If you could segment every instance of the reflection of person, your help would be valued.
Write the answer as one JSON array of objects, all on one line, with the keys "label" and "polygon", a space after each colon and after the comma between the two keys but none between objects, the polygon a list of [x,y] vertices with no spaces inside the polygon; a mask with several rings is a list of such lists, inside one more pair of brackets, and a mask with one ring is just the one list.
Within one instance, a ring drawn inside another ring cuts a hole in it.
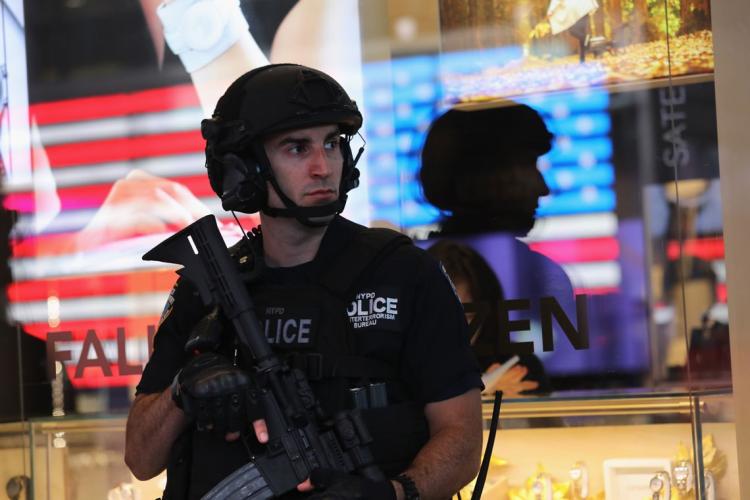
[{"label": "reflection of person", "polygon": [[530,107],[506,101],[494,104],[452,109],[436,119],[429,129],[422,152],[420,175],[425,196],[434,205],[451,213],[441,221],[441,234],[463,234],[492,231],[507,231],[524,237],[534,225],[539,198],[549,194],[548,186],[536,166],[537,158],[551,149],[551,136],[539,114]]},{"label": "reflection of person", "polygon": [[[506,299],[524,299],[530,301],[528,311],[510,311],[509,319],[529,320],[528,329],[534,339],[541,339],[540,298],[553,297],[570,319],[576,317],[573,289],[569,278],[559,264],[532,249],[516,238],[526,236],[535,224],[539,198],[549,194],[548,186],[536,166],[537,158],[551,149],[551,136],[539,114],[528,106],[501,101],[493,103],[451,109],[432,123],[423,148],[420,176],[426,200],[449,214],[441,222],[438,237],[459,240],[469,245],[486,259],[500,282]],[[554,324],[554,331],[560,332],[559,325]]]},{"label": "reflection of person", "polygon": [[[481,446],[480,375],[467,341],[463,312],[437,262],[393,231],[366,229],[337,215],[343,208],[349,190],[357,186],[357,173],[348,142],[361,126],[361,114],[336,81],[317,70],[286,64],[263,67],[239,78],[222,97],[211,120],[204,120],[209,178],[226,209],[260,213],[262,232],[234,249],[239,262],[265,262],[247,287],[270,342],[290,363],[306,371],[319,400],[329,415],[352,406],[350,389],[380,386],[386,401],[362,412],[374,439],[371,448],[376,461],[395,482],[375,483],[351,476],[334,483],[327,498],[446,498],[469,481],[478,469]],[[228,415],[207,415],[215,432],[198,432],[189,409],[201,404],[219,408],[243,391],[247,362],[235,354],[233,334],[224,331],[215,353],[205,353],[189,359],[183,350],[187,336],[206,312],[188,282],[177,282],[155,338],[154,353],[144,371],[127,424],[126,461],[137,478],[148,479],[167,467],[169,498],[199,498],[250,458],[249,451],[270,439],[258,408]],[[221,387],[211,400],[197,400],[194,388],[211,380]],[[312,485],[306,481],[298,489],[308,491]]]},{"label": "reflection of person", "polygon": [[[511,353],[503,352],[497,340],[500,328],[498,305],[503,298],[502,287],[495,274],[483,257],[467,245],[443,239],[428,248],[427,252],[440,260],[454,284],[456,292],[463,304],[476,306],[481,304],[489,309],[489,314],[480,322],[474,321],[476,313],[467,311],[467,319],[471,325],[476,325],[476,329],[472,328],[470,335],[473,348],[478,357],[481,369],[486,372],[491,372],[512,357]],[[549,382],[542,364],[538,358],[532,354],[521,354],[519,363],[503,374],[494,387],[485,387],[485,391],[501,390],[505,398],[514,398],[526,393],[544,393],[550,390]]]}]

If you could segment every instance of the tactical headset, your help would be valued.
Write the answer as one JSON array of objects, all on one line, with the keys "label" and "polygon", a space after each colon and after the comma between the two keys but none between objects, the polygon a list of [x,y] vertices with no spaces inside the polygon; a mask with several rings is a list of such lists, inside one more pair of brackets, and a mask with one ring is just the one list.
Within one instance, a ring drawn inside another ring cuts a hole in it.
[{"label": "tactical headset", "polygon": [[[327,224],[327,220],[310,220],[340,213],[345,206],[348,191],[359,185],[359,171],[355,166],[362,153],[363,147],[354,158],[350,146],[350,141],[362,124],[362,117],[356,105],[337,82],[321,71],[295,64],[274,64],[251,70],[237,79],[219,100],[212,118],[203,120],[201,126],[202,135],[206,142],[206,166],[211,187],[221,199],[224,210],[252,213],[261,211],[270,216],[293,217],[303,224],[314,227]],[[281,189],[275,177],[263,145],[263,139],[271,133],[325,124],[337,124],[345,139],[340,142],[343,164],[338,200],[325,205],[304,207],[296,205]],[[268,182],[276,192],[286,208],[268,207]]]}]

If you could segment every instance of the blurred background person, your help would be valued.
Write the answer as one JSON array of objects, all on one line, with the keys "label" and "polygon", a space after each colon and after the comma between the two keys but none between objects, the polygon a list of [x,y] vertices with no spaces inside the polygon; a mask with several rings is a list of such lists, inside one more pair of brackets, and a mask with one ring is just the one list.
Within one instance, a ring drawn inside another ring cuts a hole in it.
[{"label": "blurred background person", "polygon": [[[441,262],[453,283],[458,297],[465,306],[471,344],[484,373],[490,373],[515,355],[511,352],[505,351],[498,340],[500,329],[499,307],[503,297],[502,287],[495,274],[483,257],[467,245],[443,239],[426,250]],[[521,354],[519,362],[513,366],[501,376],[493,386],[485,387],[485,392],[502,391],[505,398],[514,398],[527,394],[543,394],[551,391],[551,386],[543,365],[535,354]],[[478,315],[476,310],[481,308],[488,313]]]}]

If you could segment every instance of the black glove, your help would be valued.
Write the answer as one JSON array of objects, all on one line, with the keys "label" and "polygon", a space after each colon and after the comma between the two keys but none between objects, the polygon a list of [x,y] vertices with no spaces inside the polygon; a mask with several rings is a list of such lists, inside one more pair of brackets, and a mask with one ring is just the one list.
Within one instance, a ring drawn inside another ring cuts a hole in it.
[{"label": "black glove", "polygon": [[194,418],[198,431],[214,431],[221,434],[244,431],[252,421],[262,418],[260,409],[252,387],[250,376],[243,370],[234,366],[224,357],[215,353],[204,353],[193,357],[177,375],[172,385],[172,398],[188,417]]},{"label": "black glove", "polygon": [[374,481],[366,478],[328,469],[317,469],[311,472],[310,480],[318,492],[311,496],[310,500],[396,500],[396,493],[390,480]]}]

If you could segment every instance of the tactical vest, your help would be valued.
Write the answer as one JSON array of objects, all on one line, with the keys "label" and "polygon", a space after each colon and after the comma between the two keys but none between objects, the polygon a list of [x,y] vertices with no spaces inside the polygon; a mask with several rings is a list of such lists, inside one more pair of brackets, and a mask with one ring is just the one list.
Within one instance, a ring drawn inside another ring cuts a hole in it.
[{"label": "tactical vest", "polygon": [[[390,303],[383,297],[356,299],[355,294],[358,285],[366,283],[381,262],[400,247],[411,243],[405,235],[386,229],[361,230],[331,262],[321,262],[321,271],[312,283],[297,285],[250,284],[249,290],[264,333],[277,354],[292,366],[304,371],[325,412],[330,415],[353,407],[352,389],[367,388],[371,383],[385,383],[388,402],[386,406],[362,410],[362,414],[374,439],[371,448],[375,460],[388,476],[394,476],[406,468],[430,436],[422,406],[411,399],[405,385],[398,378],[398,358],[385,356],[382,342],[401,342],[404,331],[386,333],[371,329],[361,336],[351,317],[365,312],[376,317],[387,317]],[[240,443],[225,443],[221,437],[193,431],[190,446],[180,441],[181,452],[170,458],[171,469],[180,459],[183,471],[173,474],[181,476],[189,469],[190,497],[199,497],[231,471],[216,466],[220,463],[235,463],[238,467],[248,461],[248,451]],[[187,493],[169,496],[165,490],[165,498],[185,498]],[[190,460],[184,454],[191,447]],[[175,482],[170,476],[167,489]],[[227,353],[233,350],[233,346],[225,346]]]}]

